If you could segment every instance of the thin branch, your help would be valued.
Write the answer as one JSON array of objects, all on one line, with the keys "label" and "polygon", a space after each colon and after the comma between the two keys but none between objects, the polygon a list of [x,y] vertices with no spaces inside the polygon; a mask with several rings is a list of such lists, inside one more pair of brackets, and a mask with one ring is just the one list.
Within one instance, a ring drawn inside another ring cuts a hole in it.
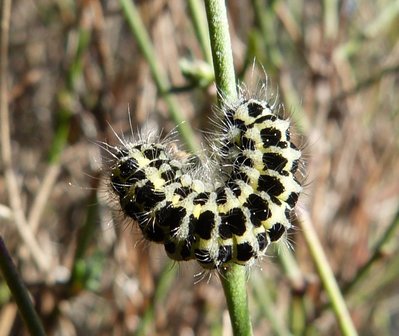
[{"label": "thin branch", "polygon": [[31,335],[44,336],[45,334],[43,326],[35,310],[28,291],[19,275],[8,251],[1,236],[0,237],[0,270],[13,296],[18,307],[19,312],[25,323]]},{"label": "thin branch", "polygon": [[390,225],[384,233],[376,245],[373,253],[369,259],[356,273],[356,275],[352,281],[346,286],[345,286],[343,290],[346,295],[354,289],[358,283],[359,283],[366,277],[373,265],[379,260],[384,257],[384,249],[390,241],[394,238],[396,234],[399,229],[399,208],[396,214]]},{"label": "thin branch", "polygon": [[133,1],[129,0],[120,0],[122,11],[141,52],[149,65],[151,73],[159,93],[164,100],[168,107],[169,112],[173,120],[179,131],[182,138],[189,150],[195,153],[199,151],[199,146],[195,140],[196,138],[189,124],[185,122],[185,119],[181,112],[175,99],[170,93],[170,85],[167,78],[160,69],[155,56],[155,52],[149,36],[141,19],[141,17]]},{"label": "thin branch", "polygon": [[42,182],[40,188],[37,193],[32,206],[29,213],[28,218],[28,223],[34,233],[36,233],[38,229],[41,216],[44,210],[54,185],[57,180],[60,170],[60,165],[56,163],[49,165],[45,174]]},{"label": "thin branch", "polygon": [[1,30],[0,61],[0,97],[1,145],[2,157],[5,174],[5,179],[7,187],[10,204],[13,214],[16,227],[19,234],[31,253],[33,259],[41,271],[47,273],[50,267],[48,256],[43,252],[26,220],[20,196],[20,193],[16,176],[12,166],[12,162],[10,128],[10,122],[8,104],[7,69],[8,71],[8,39],[11,10],[11,0],[4,0],[2,4]]},{"label": "thin branch", "polygon": [[303,235],[307,244],[310,253],[326,292],[329,298],[341,331],[342,335],[347,336],[352,336],[357,335],[357,333],[339,287],[337,283],[332,270],[323,249],[320,241],[314,228],[310,218],[307,212],[303,211],[298,214],[298,221],[303,231]]},{"label": "thin branch", "polygon": [[[221,104],[221,99],[237,100],[237,91],[232,51],[230,39],[228,22],[226,8],[224,0],[206,0],[205,3],[209,29],[216,83],[218,90],[223,94],[219,98],[219,104]],[[249,313],[246,286],[246,271],[244,266],[235,264],[230,264],[220,271],[220,277],[226,298],[234,335],[252,335],[252,328]]]},{"label": "thin branch", "polygon": [[205,59],[208,64],[212,65],[212,56],[210,47],[209,34],[206,24],[206,20],[205,20],[203,8],[198,0],[188,0],[187,4],[190,11],[191,17],[192,17],[194,30],[201,48],[203,55]]},{"label": "thin branch", "polygon": [[233,58],[229,32],[229,27],[226,10],[225,3],[223,0],[211,1],[213,0],[206,0],[205,3],[210,35],[212,53],[216,83],[217,87],[223,94],[226,99],[233,100],[237,99],[237,89],[234,68]]}]

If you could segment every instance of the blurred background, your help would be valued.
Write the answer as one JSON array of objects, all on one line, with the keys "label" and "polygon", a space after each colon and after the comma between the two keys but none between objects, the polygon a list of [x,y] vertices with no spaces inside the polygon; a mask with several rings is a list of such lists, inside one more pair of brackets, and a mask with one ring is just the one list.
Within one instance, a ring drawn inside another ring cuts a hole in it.
[{"label": "blurred background", "polygon": [[[197,143],[203,142],[201,130],[209,129],[216,92],[207,62],[209,55],[207,41],[201,41],[201,29],[207,29],[202,1],[156,0],[134,2],[153,45],[152,55],[165,79],[167,91],[160,95],[147,62],[139,48],[119,1],[14,0],[11,11],[8,78],[12,165],[18,184],[12,191],[6,188],[4,165],[0,164],[0,232],[33,298],[48,335],[229,335],[229,319],[218,275],[205,273],[193,262],[174,264],[167,259],[162,247],[144,242],[136,225],[124,218],[109,190],[105,166],[109,159],[102,143],[118,144],[117,134],[127,138],[146,128],[167,134],[174,128],[168,99],[172,99],[179,113],[195,131]],[[254,78],[264,80],[267,72],[271,89],[276,92],[296,127],[295,133],[304,152],[306,171],[304,191],[298,207],[307,210],[343,292],[354,322],[361,335],[399,335],[399,249],[397,227],[399,223],[399,0],[269,1],[228,1],[228,10],[236,74],[250,86]],[[249,301],[255,335],[339,335],[339,330],[302,235],[300,225],[288,236],[295,250],[274,251],[250,270],[248,278]],[[0,276],[0,335],[27,335],[5,281]],[[12,210],[10,196],[20,200],[19,214]]]}]

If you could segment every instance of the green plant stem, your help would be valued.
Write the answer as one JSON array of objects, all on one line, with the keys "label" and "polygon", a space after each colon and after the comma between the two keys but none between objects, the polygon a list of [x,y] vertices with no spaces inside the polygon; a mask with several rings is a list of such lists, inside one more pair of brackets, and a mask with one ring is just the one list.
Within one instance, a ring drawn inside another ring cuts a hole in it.
[{"label": "green plant stem", "polygon": [[206,11],[210,36],[211,46],[214,68],[216,84],[218,89],[226,99],[231,100],[237,99],[237,89],[234,68],[232,51],[229,32],[229,27],[226,10],[225,1],[221,0],[205,0]]},{"label": "green plant stem", "polygon": [[386,76],[391,75],[396,75],[399,71],[399,64],[394,64],[396,65],[384,67],[380,69],[374,74],[371,75],[367,78],[363,79],[357,83],[354,87],[341,92],[337,96],[333,98],[334,102],[340,100],[347,98],[354,95],[359,94],[361,90],[364,90],[375,84]]},{"label": "green plant stem", "polygon": [[193,25],[195,33],[199,42],[203,55],[205,59],[208,64],[212,65],[212,56],[210,48],[209,35],[206,24],[204,24],[205,20],[203,16],[203,7],[201,7],[201,3],[197,0],[188,0],[187,4],[193,21]]},{"label": "green plant stem", "polygon": [[245,267],[237,264],[231,264],[220,271],[220,277],[224,292],[226,297],[227,305],[232,325],[233,333],[236,336],[243,336],[252,335],[252,328],[249,313],[247,295]]},{"label": "green plant stem", "polygon": [[8,103],[8,73],[10,69],[8,59],[9,30],[10,26],[12,1],[5,0],[0,3],[1,8],[0,27],[1,31],[0,42],[0,142],[2,171],[4,172],[4,179],[12,212],[14,224],[24,244],[28,249],[34,261],[38,268],[43,274],[47,274],[49,267],[49,259],[47,254],[42,250],[25,216],[23,203],[21,197],[17,175],[13,168],[13,156],[11,143],[10,114]]},{"label": "green plant stem", "polygon": [[157,87],[159,93],[166,103],[170,114],[181,135],[182,139],[185,143],[190,151],[195,153],[199,151],[199,147],[195,139],[196,138],[189,124],[185,122],[185,120],[180,111],[177,103],[169,91],[170,85],[165,75],[161,71],[155,57],[155,52],[147,32],[136,7],[132,0],[120,0],[120,2],[124,15],[135,38],[139,48],[149,65],[151,73]]},{"label": "green plant stem", "polygon": [[299,292],[304,290],[306,285],[305,279],[299,267],[299,266],[290,249],[287,249],[278,254],[278,258],[284,271],[290,282],[291,286],[294,290]]},{"label": "green plant stem", "polygon": [[351,336],[358,335],[352,321],[348,310],[329,263],[315,230],[307,213],[302,211],[298,219],[302,229],[305,240],[312,258],[329,299],[338,322],[342,335],[347,336]]},{"label": "green plant stem", "polygon": [[51,164],[57,164],[59,161],[64,148],[68,140],[71,119],[74,110],[73,103],[75,98],[76,84],[78,80],[82,75],[83,69],[83,57],[89,46],[91,38],[91,32],[81,21],[78,33],[78,42],[75,50],[74,51],[74,56],[68,69],[64,86],[64,88],[59,92],[57,97],[59,106],[56,117],[57,126],[55,133],[49,152],[48,159]]},{"label": "green plant stem", "polygon": [[[228,22],[225,4],[224,0],[205,0],[206,9],[211,45],[216,84],[221,95],[219,97],[219,106],[222,102],[222,99],[237,100],[237,91],[230,38],[228,27]],[[248,302],[246,288],[246,274],[245,267],[237,264],[232,264],[220,270],[220,277],[226,298],[234,335],[252,335],[252,330],[248,307]]]},{"label": "green plant stem", "polygon": [[25,323],[31,335],[40,336],[45,334],[43,326],[34,308],[28,292],[18,273],[14,264],[1,236],[0,237],[0,270],[16,302],[19,312]]},{"label": "green plant stem", "polygon": [[274,12],[272,8],[271,2],[266,3],[261,0],[252,0],[252,5],[254,12],[256,22],[259,27],[260,32],[263,40],[265,44],[265,54],[267,58],[268,65],[272,65],[273,68],[280,70],[283,64],[283,57],[277,44],[278,34],[272,34],[275,17]]},{"label": "green plant stem", "polygon": [[258,273],[251,276],[251,281],[253,288],[253,298],[257,303],[259,307],[259,314],[267,318],[274,335],[283,335],[290,336],[291,334],[288,329],[284,322],[279,318],[278,313],[274,307],[274,295],[276,291],[276,288],[273,288],[273,293],[271,293],[271,288]]},{"label": "green plant stem", "polygon": [[78,235],[78,240],[73,262],[70,280],[69,281],[69,286],[72,294],[77,294],[82,288],[86,284],[82,283],[81,274],[79,274],[79,267],[80,263],[85,262],[85,254],[88,248],[90,242],[93,237],[98,224],[97,218],[98,214],[98,204],[97,193],[99,178],[94,179],[94,184],[92,187],[93,190],[90,195],[87,204],[87,215],[85,222],[80,231]]},{"label": "green plant stem", "polygon": [[364,27],[362,27],[362,30],[352,38],[343,43],[339,47],[335,48],[333,57],[340,59],[351,59],[355,55],[363,51],[363,47],[368,39],[375,39],[379,37],[383,33],[390,28],[395,20],[397,21],[399,14],[399,1],[392,1],[387,3],[383,10],[376,14],[370,22]]},{"label": "green plant stem", "polygon": [[156,282],[157,286],[154,293],[153,300],[152,304],[148,305],[148,309],[144,313],[141,320],[136,332],[135,333],[136,336],[148,335],[150,331],[149,327],[155,325],[155,313],[156,303],[161,304],[159,303],[165,302],[167,295],[169,292],[172,285],[176,275],[177,269],[172,261],[165,265],[158,278]]},{"label": "green plant stem", "polygon": [[396,233],[399,228],[399,210],[398,210],[391,224],[377,243],[373,253],[367,262],[360,268],[356,274],[355,278],[343,289],[344,293],[347,294],[351,292],[355,286],[363,280],[369,272],[372,266],[380,259],[384,256],[384,249],[388,244],[394,237]]},{"label": "green plant stem", "polygon": [[[383,264],[381,268],[378,268],[376,272],[372,274],[369,274],[368,281],[363,283],[359,290],[353,291],[350,296],[349,300],[353,306],[359,306],[367,304],[370,302],[378,302],[381,298],[386,296],[390,288],[397,288],[397,282],[399,278],[399,258],[391,258]],[[396,257],[398,255],[399,251],[397,248],[393,253]]]},{"label": "green plant stem", "polygon": [[292,253],[290,249],[286,249],[281,252],[278,256],[281,266],[290,282],[292,295],[290,305],[290,323],[289,328],[295,336],[301,334],[305,327],[306,323],[306,311],[305,296],[302,294],[305,293],[306,287],[306,282],[297,262]]},{"label": "green plant stem", "polygon": [[324,0],[323,2],[324,16],[324,33],[326,38],[330,40],[335,40],[337,36],[338,32],[339,22],[339,5],[337,0]]}]

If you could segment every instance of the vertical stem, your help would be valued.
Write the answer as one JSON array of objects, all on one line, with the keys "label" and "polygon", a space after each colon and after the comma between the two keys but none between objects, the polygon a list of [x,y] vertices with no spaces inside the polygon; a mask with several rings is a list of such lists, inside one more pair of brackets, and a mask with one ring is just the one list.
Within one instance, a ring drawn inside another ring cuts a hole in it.
[{"label": "vertical stem", "polygon": [[246,276],[245,267],[237,264],[231,264],[221,271],[220,278],[226,298],[227,304],[232,325],[233,333],[236,336],[243,336],[252,335],[252,328],[249,314],[246,283]]},{"label": "vertical stem", "polygon": [[174,122],[178,129],[183,140],[191,152],[198,152],[199,148],[196,142],[196,138],[191,128],[188,123],[185,123],[185,120],[179,109],[176,101],[169,91],[170,86],[166,76],[161,71],[156,60],[155,53],[153,46],[136,7],[132,0],[120,0],[120,4],[128,24],[141,52],[148,63],[153,78],[157,87],[158,92],[164,100],[168,107],[169,112]]},{"label": "vertical stem", "polygon": [[[205,0],[206,11],[209,29],[216,84],[223,97],[229,100],[237,100],[237,91],[233,61],[225,2],[222,0]],[[221,270],[220,277],[226,298],[234,335],[252,335],[252,329],[249,314],[246,287],[246,274],[245,267],[237,264],[231,264]],[[220,96],[219,98],[219,105],[221,103]]]},{"label": "vertical stem", "polygon": [[7,84],[8,60],[8,50],[9,32],[11,12],[11,0],[3,0],[1,3],[1,14],[0,23],[1,27],[0,52],[0,133],[1,137],[0,142],[1,152],[1,156],[7,190],[16,228],[24,243],[28,248],[35,263],[42,272],[47,274],[49,267],[49,258],[41,248],[25,218],[17,178],[12,166],[11,136],[10,133],[10,118],[8,104],[8,88]]},{"label": "vertical stem", "polygon": [[384,256],[384,248],[394,237],[399,228],[399,208],[392,222],[376,245],[376,246],[372,255],[369,259],[357,272],[355,277],[344,289],[345,294],[349,293],[358,283],[365,279],[368,273],[372,267],[380,258]]},{"label": "vertical stem", "polygon": [[339,5],[337,0],[324,0],[323,2],[324,16],[324,34],[327,39],[332,40],[336,39],[338,33],[339,21],[339,12]]},{"label": "vertical stem", "polygon": [[94,179],[94,185],[92,185],[92,191],[88,199],[87,213],[85,222],[78,235],[77,247],[76,247],[69,284],[71,295],[78,293],[85,285],[82,281],[81,275],[79,271],[79,267],[83,261],[84,264],[85,262],[84,258],[90,242],[97,227],[98,223],[97,219],[98,213],[98,205],[97,192],[98,188],[99,178]]},{"label": "vertical stem", "polygon": [[209,43],[209,34],[206,25],[204,25],[205,19],[204,15],[203,8],[198,0],[188,0],[188,5],[191,15],[193,22],[194,29],[202,51],[204,57],[208,64],[212,65],[212,56]]},{"label": "vertical stem", "polygon": [[352,321],[348,310],[329,263],[316,232],[307,213],[302,212],[299,217],[299,222],[301,226],[305,240],[324,287],[330,301],[341,331],[342,335],[347,336],[355,336],[357,333]]},{"label": "vertical stem", "polygon": [[28,292],[18,273],[1,236],[0,237],[0,270],[16,302],[19,312],[25,323],[31,335],[44,336],[45,334],[43,326],[34,308]]},{"label": "vertical stem", "polygon": [[232,51],[229,32],[229,28],[225,3],[223,0],[205,0],[206,10],[210,35],[212,54],[214,66],[216,85],[226,98],[233,100],[237,99],[237,89],[234,68]]}]

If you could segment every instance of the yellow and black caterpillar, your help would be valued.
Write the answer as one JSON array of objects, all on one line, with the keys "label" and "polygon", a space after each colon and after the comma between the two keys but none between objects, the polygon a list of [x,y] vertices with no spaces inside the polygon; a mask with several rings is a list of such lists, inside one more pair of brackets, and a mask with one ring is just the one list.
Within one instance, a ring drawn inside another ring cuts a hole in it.
[{"label": "yellow and black caterpillar", "polygon": [[257,258],[264,255],[269,244],[279,240],[291,226],[292,213],[302,187],[295,176],[302,154],[290,140],[290,123],[276,113],[275,108],[266,101],[251,98],[241,97],[236,104],[224,107],[221,119],[221,132],[211,143],[212,161],[194,165],[192,160],[178,158],[167,143],[152,143],[142,140],[137,143],[131,143],[116,149],[114,165],[111,170],[110,182],[113,190],[119,197],[121,207],[127,216],[137,221],[146,239],[163,244],[169,257],[177,261],[196,259],[199,264],[208,269],[217,268],[231,262],[246,265],[251,263]]}]

